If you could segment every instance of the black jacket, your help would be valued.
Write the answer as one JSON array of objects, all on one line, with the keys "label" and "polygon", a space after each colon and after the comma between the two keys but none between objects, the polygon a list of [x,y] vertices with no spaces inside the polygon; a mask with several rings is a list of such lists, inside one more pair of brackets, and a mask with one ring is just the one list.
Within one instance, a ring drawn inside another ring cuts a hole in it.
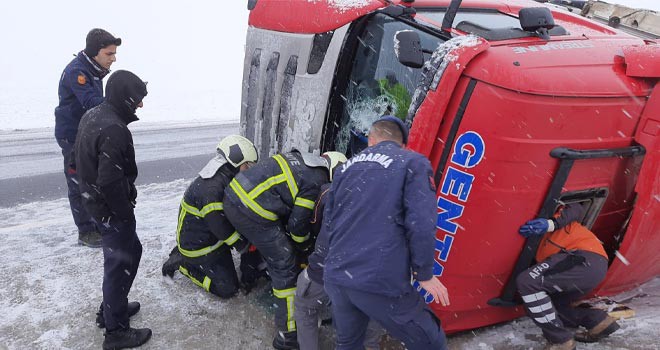
[{"label": "black jacket", "polygon": [[250,219],[266,223],[280,221],[297,243],[301,243],[308,239],[310,231],[310,223],[315,201],[323,184],[328,182],[328,170],[323,167],[310,167],[305,164],[300,152],[295,151],[288,153],[275,155],[258,163],[253,167],[236,175],[225,195],[225,205],[234,205]]},{"label": "black jacket", "polygon": [[192,258],[205,256],[219,249],[226,249],[240,239],[234,228],[224,215],[222,199],[226,188],[238,170],[227,163],[218,169],[213,177],[207,178],[197,177],[186,190],[179,211],[179,221],[177,231],[177,242],[180,252],[185,256]]},{"label": "black jacket", "polygon": [[111,76],[106,87],[107,91],[106,101],[85,113],[81,120],[75,145],[76,168],[80,180],[79,184],[84,206],[96,220],[107,222],[112,217],[125,221],[134,220],[133,206],[137,195],[134,183],[138,173],[132,136],[127,124],[136,120],[135,110],[146,94],[146,85],[135,75],[126,71],[118,71]]}]

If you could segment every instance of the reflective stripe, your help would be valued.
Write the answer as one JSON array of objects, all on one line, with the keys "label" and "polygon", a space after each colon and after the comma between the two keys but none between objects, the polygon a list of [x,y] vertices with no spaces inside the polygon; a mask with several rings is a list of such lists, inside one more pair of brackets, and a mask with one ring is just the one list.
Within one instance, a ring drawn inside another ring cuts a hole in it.
[{"label": "reflective stripe", "polygon": [[315,202],[311,200],[303,198],[296,198],[294,204],[295,205],[303,207],[308,209],[313,210],[315,205]]},{"label": "reflective stripe", "polygon": [[181,231],[185,217],[188,213],[199,217],[203,218],[212,211],[218,211],[223,210],[223,202],[213,202],[206,205],[200,210],[195,207],[190,205],[183,200],[180,203],[179,221],[177,227],[177,244],[179,252],[183,255],[190,258],[197,258],[208,254],[214,251],[224,244],[226,242],[220,241],[216,242],[214,245],[194,250],[187,250],[181,247],[180,242],[180,237]]},{"label": "reflective stripe", "polygon": [[258,185],[254,188],[248,193],[248,198],[255,199],[265,191],[278,184],[282,183],[286,181],[286,177],[282,174],[278,174],[267,179],[263,182]]},{"label": "reflective stripe", "polygon": [[549,323],[554,320],[556,319],[555,313],[551,313],[542,317],[536,318],[533,319],[538,322],[543,324],[545,323]]},{"label": "reflective stripe", "polygon": [[201,287],[206,291],[209,292],[211,281],[211,279],[207,276],[205,276],[203,282],[201,282],[188,273],[190,272],[184,267],[179,265],[179,270],[182,274],[186,276],[195,284]]},{"label": "reflective stripe", "polygon": [[280,290],[273,288],[273,294],[278,298],[282,299],[286,299],[287,309],[287,331],[296,331],[296,325],[294,317],[294,299],[296,287],[287,289]]},{"label": "reflective stripe", "polygon": [[310,238],[310,234],[308,233],[307,235],[303,236],[297,236],[293,234],[290,234],[291,238],[297,243],[302,243],[306,241]]},{"label": "reflective stripe", "polygon": [[291,193],[292,200],[294,200],[298,193],[298,187],[296,183],[292,172],[288,164],[281,155],[278,154],[273,157],[278,163],[284,175],[285,175],[288,186]]},{"label": "reflective stripe", "polygon": [[241,237],[237,231],[235,231],[232,235],[225,240],[223,242],[230,246],[237,242]]},{"label": "reflective stripe", "polygon": [[249,197],[242,187],[235,178],[230,182],[230,187],[232,188],[243,204],[247,206],[254,212],[260,216],[266,219],[271,221],[275,221],[278,219],[277,215],[263,208],[255,201]]},{"label": "reflective stripe", "polygon": [[526,303],[530,303],[536,301],[541,300],[547,297],[548,297],[547,293],[543,291],[536,293],[522,296],[523,301]]},{"label": "reflective stripe", "polygon": [[540,313],[546,310],[548,310],[552,308],[552,303],[550,302],[547,303],[539,306],[533,307],[529,307],[529,311],[532,313]]}]

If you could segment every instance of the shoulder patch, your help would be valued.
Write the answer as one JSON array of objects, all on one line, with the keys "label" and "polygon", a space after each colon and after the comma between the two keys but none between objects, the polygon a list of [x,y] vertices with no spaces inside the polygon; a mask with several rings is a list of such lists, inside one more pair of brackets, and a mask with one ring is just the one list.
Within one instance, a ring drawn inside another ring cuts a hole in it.
[{"label": "shoulder patch", "polygon": [[77,77],[77,82],[81,85],[85,85],[87,81],[86,82],[86,78],[84,74],[79,74]]}]

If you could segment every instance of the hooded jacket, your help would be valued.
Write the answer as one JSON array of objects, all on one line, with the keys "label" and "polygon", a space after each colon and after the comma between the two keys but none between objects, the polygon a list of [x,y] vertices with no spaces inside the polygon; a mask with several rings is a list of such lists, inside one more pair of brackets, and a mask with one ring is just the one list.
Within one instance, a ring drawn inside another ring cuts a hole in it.
[{"label": "hooded jacket", "polygon": [[103,102],[103,86],[102,79],[107,75],[109,71],[99,66],[93,59],[88,57],[81,51],[65,68],[60,78],[58,90],[59,103],[55,110],[55,137],[58,139],[67,139],[73,142],[76,138],[78,127],[82,116],[87,111]]},{"label": "hooded jacket", "polygon": [[133,207],[137,194],[134,183],[138,174],[132,137],[127,125],[138,119],[135,113],[137,106],[147,94],[146,84],[133,73],[126,71],[118,71],[109,78],[107,86],[107,100],[84,114],[81,120],[74,149],[75,153],[77,171],[80,181],[79,185],[85,207],[95,219],[106,222],[112,217],[125,221],[134,220]]}]

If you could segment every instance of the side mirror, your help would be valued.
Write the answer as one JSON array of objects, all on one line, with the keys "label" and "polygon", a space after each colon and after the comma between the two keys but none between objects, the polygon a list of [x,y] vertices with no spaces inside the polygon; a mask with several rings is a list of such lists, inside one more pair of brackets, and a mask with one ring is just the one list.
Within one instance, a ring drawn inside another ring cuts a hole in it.
[{"label": "side mirror", "polygon": [[396,33],[394,40],[394,50],[399,62],[405,66],[413,68],[421,68],[424,63],[424,57],[419,34],[411,30],[404,30]]}]

